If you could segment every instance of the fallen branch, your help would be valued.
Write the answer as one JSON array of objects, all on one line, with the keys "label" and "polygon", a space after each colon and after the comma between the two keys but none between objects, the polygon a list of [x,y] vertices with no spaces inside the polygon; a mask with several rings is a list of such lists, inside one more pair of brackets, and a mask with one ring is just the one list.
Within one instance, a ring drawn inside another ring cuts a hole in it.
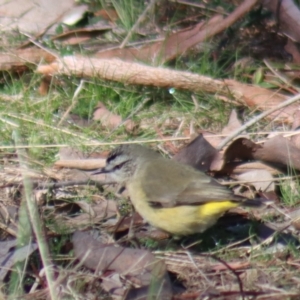
[{"label": "fallen branch", "polygon": [[[287,97],[284,95],[259,87],[241,83],[234,80],[227,79],[223,81],[200,75],[189,72],[178,71],[160,67],[152,67],[137,63],[126,62],[115,59],[105,59],[89,58],[81,56],[68,56],[60,59],[48,65],[42,65],[37,68],[38,73],[46,75],[62,74],[67,75],[74,75],[80,77],[97,77],[106,80],[121,82],[125,84],[132,84],[170,88],[170,87],[197,92],[205,92],[225,96],[235,100],[244,105],[258,109],[264,110],[276,107],[282,103]],[[293,114],[299,107],[295,105],[291,105],[280,110],[270,114],[267,117],[272,120],[289,123],[293,123]]]}]

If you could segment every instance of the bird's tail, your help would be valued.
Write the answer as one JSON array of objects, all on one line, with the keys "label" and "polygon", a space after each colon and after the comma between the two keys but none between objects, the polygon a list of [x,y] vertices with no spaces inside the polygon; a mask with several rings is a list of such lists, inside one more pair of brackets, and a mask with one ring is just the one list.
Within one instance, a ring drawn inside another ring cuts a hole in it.
[{"label": "bird's tail", "polygon": [[267,203],[266,199],[258,198],[254,199],[243,199],[241,202],[241,206],[252,207],[259,207],[263,205],[267,204]]}]

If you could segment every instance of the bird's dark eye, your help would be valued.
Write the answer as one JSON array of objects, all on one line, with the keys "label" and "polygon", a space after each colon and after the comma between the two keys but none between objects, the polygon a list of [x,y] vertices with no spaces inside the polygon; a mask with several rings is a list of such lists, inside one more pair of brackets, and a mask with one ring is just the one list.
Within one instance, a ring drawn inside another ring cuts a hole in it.
[{"label": "bird's dark eye", "polygon": [[127,160],[115,166],[114,167],[113,169],[116,170],[118,170],[122,168],[129,160]]}]

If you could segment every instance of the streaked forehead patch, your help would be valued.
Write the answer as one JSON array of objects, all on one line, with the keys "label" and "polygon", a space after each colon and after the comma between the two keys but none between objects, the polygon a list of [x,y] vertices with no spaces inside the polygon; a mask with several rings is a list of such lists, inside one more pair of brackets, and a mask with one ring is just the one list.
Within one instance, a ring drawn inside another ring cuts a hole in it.
[{"label": "streaked forehead patch", "polygon": [[123,149],[122,151],[122,146],[120,146],[111,151],[109,155],[106,160],[107,164],[108,163],[116,159],[117,155],[118,157],[121,152],[122,154]]},{"label": "streaked forehead patch", "polygon": [[115,160],[115,159],[118,155],[118,153],[112,153],[107,157],[106,162],[107,164],[114,160]]}]

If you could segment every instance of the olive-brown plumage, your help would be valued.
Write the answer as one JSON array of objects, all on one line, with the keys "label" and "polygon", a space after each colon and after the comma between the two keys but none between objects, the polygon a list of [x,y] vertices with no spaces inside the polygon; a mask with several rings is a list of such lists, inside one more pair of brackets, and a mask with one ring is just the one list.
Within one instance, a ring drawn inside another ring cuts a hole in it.
[{"label": "olive-brown plumage", "polygon": [[110,153],[107,159],[105,168],[101,169],[98,173],[107,173],[110,178],[115,181],[124,183],[129,193],[130,198],[135,208],[141,215],[145,219],[154,226],[176,235],[185,235],[203,231],[214,224],[228,209],[239,206],[260,206],[261,200],[251,200],[235,195],[228,189],[220,184],[215,180],[202,172],[196,170],[189,166],[163,157],[155,151],[140,145],[132,144],[119,146]]}]

